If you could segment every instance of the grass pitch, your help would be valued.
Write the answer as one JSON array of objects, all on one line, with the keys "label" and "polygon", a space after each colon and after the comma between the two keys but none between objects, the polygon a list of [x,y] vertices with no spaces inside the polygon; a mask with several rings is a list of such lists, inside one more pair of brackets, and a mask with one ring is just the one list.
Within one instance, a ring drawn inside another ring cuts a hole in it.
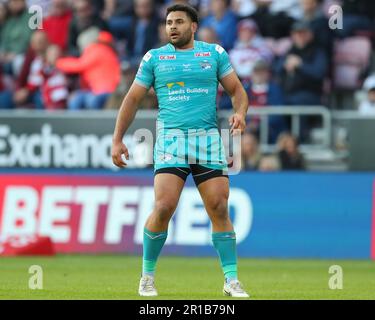
[{"label": "grass pitch", "polygon": [[[0,258],[0,299],[142,299],[137,294],[141,265],[141,257],[125,256],[117,256],[60,255],[50,258],[30,257]],[[370,261],[324,260],[279,260],[257,259],[239,259],[239,276],[242,283],[253,299],[375,299],[375,262]],[[171,257],[161,256],[157,267],[156,284],[160,296],[155,299],[206,299],[210,300],[231,299],[222,295],[223,278],[218,260],[213,258],[199,258]],[[332,275],[328,272],[330,265],[340,265],[343,270],[343,290],[331,290],[328,286],[329,279]],[[28,273],[30,265],[40,265],[43,270],[43,290],[29,290],[29,278],[33,275]]]}]

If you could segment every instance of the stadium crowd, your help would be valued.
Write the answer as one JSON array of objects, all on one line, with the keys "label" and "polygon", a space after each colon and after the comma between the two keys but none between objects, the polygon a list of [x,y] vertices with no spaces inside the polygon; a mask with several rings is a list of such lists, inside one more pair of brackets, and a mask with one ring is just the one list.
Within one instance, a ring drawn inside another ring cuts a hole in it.
[{"label": "stadium crowd", "polygon": [[[165,10],[168,5],[175,3],[190,3],[200,12],[200,25],[196,39],[221,44],[228,52],[232,63],[247,91],[251,107],[260,108],[267,105],[278,106],[285,105],[297,107],[323,105],[329,108],[357,108],[362,114],[375,114],[375,74],[373,49],[375,41],[375,2],[370,0],[285,0],[281,1],[263,0],[64,0],[1,0],[0,5],[0,109],[30,108],[50,110],[109,109],[118,108],[134,77],[142,57],[148,50],[165,44],[167,40],[164,29]],[[258,144],[259,118],[255,117],[249,118],[247,131],[244,137],[243,167],[247,169],[271,170],[304,168],[303,158],[298,151],[297,139],[286,132],[290,124],[283,116],[270,116],[269,121],[269,140],[276,143],[279,151],[276,157],[272,155],[260,156]],[[41,6],[43,15],[38,28],[30,28],[30,21],[35,19],[35,13],[29,9],[36,5]],[[156,108],[158,103],[154,93],[151,89],[142,103],[142,108]],[[231,109],[230,98],[219,88],[218,109]],[[303,120],[302,129],[307,132],[315,124]],[[360,97],[357,102],[353,97]]]}]

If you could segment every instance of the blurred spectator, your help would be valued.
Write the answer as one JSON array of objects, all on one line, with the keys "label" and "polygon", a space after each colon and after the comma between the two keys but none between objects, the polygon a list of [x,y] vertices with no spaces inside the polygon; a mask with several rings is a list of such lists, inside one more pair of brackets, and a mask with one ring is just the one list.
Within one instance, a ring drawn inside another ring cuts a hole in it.
[{"label": "blurred spectator", "polygon": [[29,44],[31,35],[33,31],[29,26],[29,20],[31,16],[28,12],[26,5],[25,0],[9,0],[8,4],[9,14],[7,19],[1,30],[0,43],[0,61],[3,65],[5,73],[18,75],[24,59],[24,54],[26,51]]},{"label": "blurred spectator", "polygon": [[203,27],[198,29],[198,39],[201,41],[209,43],[213,43],[220,44],[220,42],[214,29],[209,27]]},{"label": "blurred spectator", "polygon": [[101,109],[104,105],[109,97],[116,89],[120,81],[120,64],[117,55],[112,46],[113,42],[112,36],[109,32],[101,31],[98,36],[96,42],[87,45],[82,54],[79,58],[73,57],[59,58],[56,64],[57,68],[66,73],[75,73],[80,74],[82,80],[87,88],[75,91],[68,102],[68,108],[72,110],[85,109]]},{"label": "blurred spectator", "polygon": [[4,80],[4,74],[3,76],[1,69],[0,72],[0,109],[12,109],[14,106],[12,96],[12,91],[7,88]]},{"label": "blurred spectator", "polygon": [[211,14],[205,18],[201,22],[201,27],[210,27],[215,30],[222,45],[226,50],[232,49],[237,37],[237,27],[236,29],[237,22],[237,18],[235,14],[230,10],[230,0],[211,0]]},{"label": "blurred spectator", "polygon": [[304,159],[302,155],[298,149],[298,142],[296,138],[291,134],[287,133],[283,133],[280,137],[278,142],[279,148],[278,155],[282,170],[301,170],[305,169]]},{"label": "blurred spectator", "polygon": [[332,43],[333,37],[332,31],[329,27],[328,20],[325,15],[322,8],[322,0],[300,0],[303,13],[301,20],[306,22],[310,24],[310,28],[314,34],[314,40],[316,44],[320,46],[326,50],[327,54],[331,54],[332,50]]},{"label": "blurred spectator", "polygon": [[365,115],[375,115],[375,74],[373,74],[366,79],[363,86],[364,91],[366,91],[366,96],[365,100],[360,103],[359,110],[360,114]]},{"label": "blurred spectator", "polygon": [[64,52],[67,49],[69,33],[69,27],[72,17],[72,13],[69,5],[68,0],[52,0],[49,16],[43,20],[43,29],[46,33],[48,37],[49,43],[58,45]]},{"label": "blurred spectator", "polygon": [[233,49],[229,53],[230,59],[240,79],[245,80],[250,78],[255,62],[259,60],[264,60],[268,62],[272,62],[273,54],[267,45],[259,35],[256,23],[252,19],[247,19],[241,21],[238,25],[238,39],[235,44]]},{"label": "blurred spectator", "polygon": [[152,0],[134,0],[134,16],[113,17],[109,22],[111,31],[118,40],[124,39],[126,42],[127,57],[136,68],[138,66],[143,56],[147,51],[156,46],[159,40],[155,32],[158,28],[159,23],[155,9],[154,4]]},{"label": "blurred spectator", "polygon": [[18,106],[32,105],[32,107],[39,109],[43,109],[43,105],[40,91],[41,81],[41,71],[43,66],[43,62],[45,58],[46,51],[49,44],[47,36],[45,32],[39,30],[33,33],[30,46],[33,53],[33,57],[30,63],[29,70],[26,75],[26,81],[24,85],[20,87],[15,91],[13,99],[15,104]]},{"label": "blurred spectator", "polygon": [[1,32],[4,25],[8,16],[8,9],[5,2],[0,2],[0,34],[1,36]]},{"label": "blurred spectator", "polygon": [[160,22],[158,26],[158,35],[159,43],[154,47],[160,47],[166,45],[169,41],[166,31],[165,22]]},{"label": "blurred spectator", "polygon": [[261,154],[259,148],[259,144],[258,139],[254,134],[247,132],[243,134],[241,141],[242,160],[242,164],[241,169],[244,170],[257,170],[258,168],[261,157]]},{"label": "blurred spectator", "polygon": [[68,49],[70,55],[77,56],[79,55],[78,45],[77,41],[78,37],[88,29],[92,27],[95,27],[101,30],[108,30],[108,27],[105,21],[97,14],[93,5],[90,0],[75,0],[74,3],[74,14],[73,18],[70,23],[69,28]]},{"label": "blurred spectator", "polygon": [[371,0],[342,0],[343,18],[343,28],[335,30],[338,35],[342,37],[346,37],[353,36],[358,31],[366,31],[374,33],[375,27],[375,1]]},{"label": "blurred spectator", "polygon": [[314,35],[308,23],[302,22],[297,22],[293,25],[292,36],[293,46],[285,56],[280,59],[275,68],[278,75],[285,94],[285,103],[291,105],[320,105],[324,78],[327,72],[327,58],[325,52],[314,43]]},{"label": "blurred spectator", "polygon": [[[282,91],[278,84],[271,80],[271,75],[270,68],[267,62],[259,60],[254,67],[251,81],[247,84],[245,84],[245,88],[248,94],[250,108],[258,108],[268,106],[276,106],[284,104],[284,99]],[[274,143],[279,134],[286,129],[286,125],[284,117],[279,115],[268,116],[269,142]],[[260,116],[252,116],[247,119],[247,126],[253,133],[259,134],[260,126]]]},{"label": "blurred spectator", "polygon": [[120,17],[130,15],[133,11],[133,1],[121,0],[105,0],[105,2],[102,14],[102,18],[108,21],[109,20],[115,17]]},{"label": "blurred spectator", "polygon": [[47,50],[45,60],[43,64],[43,68],[41,71],[41,94],[44,108],[48,110],[65,109],[67,100],[69,94],[67,84],[67,80],[64,74],[56,68],[56,63],[58,58],[62,57],[62,52],[60,47],[56,45],[50,45]]},{"label": "blurred spectator", "polygon": [[248,16],[254,12],[256,7],[255,6],[254,1],[250,0],[232,0],[232,10],[236,13],[239,18],[242,18]]},{"label": "blurred spectator", "polygon": [[29,8],[33,6],[37,6],[42,9],[43,17],[44,18],[48,16],[49,16],[50,12],[51,4],[52,0],[26,0],[27,6]]},{"label": "blurred spectator", "polygon": [[270,154],[266,155],[263,155],[260,160],[259,165],[259,171],[264,172],[278,171],[282,168],[281,167],[278,157],[274,155]]},{"label": "blurred spectator", "polygon": [[277,12],[272,12],[270,8],[273,0],[254,0],[256,7],[256,11],[247,17],[254,20],[258,26],[259,32],[262,36],[266,38],[268,37],[277,39],[289,36],[291,27],[293,23],[294,19],[285,14],[283,11]]}]

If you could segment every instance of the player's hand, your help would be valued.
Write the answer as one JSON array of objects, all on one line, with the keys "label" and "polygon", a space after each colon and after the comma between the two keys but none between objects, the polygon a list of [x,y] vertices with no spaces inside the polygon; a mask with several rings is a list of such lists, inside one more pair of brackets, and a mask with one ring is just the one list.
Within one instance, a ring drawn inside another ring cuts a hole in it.
[{"label": "player's hand", "polygon": [[126,162],[123,159],[123,155],[125,155],[126,160],[129,160],[129,154],[128,150],[126,146],[122,141],[116,142],[114,141],[112,144],[112,160],[114,164],[118,167],[123,168],[127,166]]},{"label": "player's hand", "polygon": [[229,117],[229,122],[230,127],[231,125],[230,132],[232,135],[242,134],[244,132],[246,125],[245,116],[242,115],[238,113],[235,113]]}]

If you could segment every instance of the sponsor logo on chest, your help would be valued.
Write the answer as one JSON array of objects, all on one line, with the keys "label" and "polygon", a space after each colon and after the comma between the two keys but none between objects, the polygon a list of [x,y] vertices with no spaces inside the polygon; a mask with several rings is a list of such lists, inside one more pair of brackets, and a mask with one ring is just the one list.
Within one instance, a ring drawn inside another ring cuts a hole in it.
[{"label": "sponsor logo on chest", "polygon": [[211,55],[211,53],[209,52],[199,52],[195,53],[195,55],[196,59],[198,57],[210,57]]},{"label": "sponsor logo on chest", "polygon": [[161,61],[168,60],[176,60],[176,55],[159,55],[159,60],[163,60]]}]

